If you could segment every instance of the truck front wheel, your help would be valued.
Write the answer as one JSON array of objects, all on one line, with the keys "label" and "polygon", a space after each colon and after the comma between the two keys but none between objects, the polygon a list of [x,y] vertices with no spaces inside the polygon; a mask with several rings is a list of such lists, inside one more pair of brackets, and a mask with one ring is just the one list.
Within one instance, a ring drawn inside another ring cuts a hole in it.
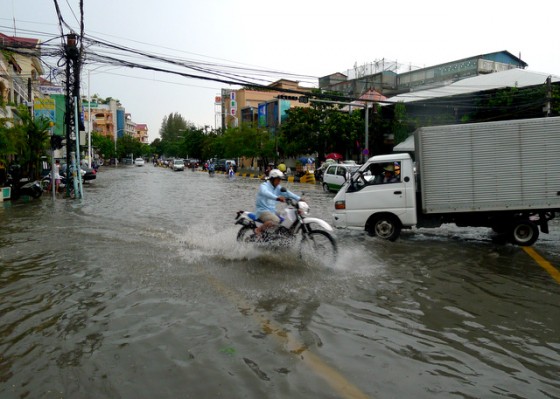
[{"label": "truck front wheel", "polygon": [[369,234],[389,241],[395,241],[399,237],[401,229],[401,224],[399,219],[393,215],[389,214],[375,216],[370,223],[367,228]]},{"label": "truck front wheel", "polygon": [[539,230],[538,225],[528,220],[522,220],[514,223],[511,231],[511,241],[515,244],[521,246],[530,246],[534,244],[537,240],[539,236]]}]

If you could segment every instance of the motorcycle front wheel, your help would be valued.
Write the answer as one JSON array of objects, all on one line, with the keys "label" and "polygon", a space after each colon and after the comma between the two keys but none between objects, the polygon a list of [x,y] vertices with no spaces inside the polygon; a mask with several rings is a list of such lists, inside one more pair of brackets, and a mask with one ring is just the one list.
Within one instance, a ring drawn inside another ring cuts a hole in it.
[{"label": "motorcycle front wheel", "polygon": [[306,262],[319,262],[331,266],[336,263],[337,253],[337,245],[335,239],[327,232],[323,230],[311,230],[307,232],[302,232],[302,236],[300,246],[300,258]]}]

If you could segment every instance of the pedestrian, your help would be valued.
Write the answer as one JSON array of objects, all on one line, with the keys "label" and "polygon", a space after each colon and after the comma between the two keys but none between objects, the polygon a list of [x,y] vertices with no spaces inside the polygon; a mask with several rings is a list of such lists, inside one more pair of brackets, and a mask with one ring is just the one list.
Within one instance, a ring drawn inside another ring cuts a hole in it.
[{"label": "pedestrian", "polygon": [[[61,167],[60,162],[61,161],[57,160],[55,161],[54,170],[55,188],[55,192],[58,194],[61,181],[60,169]],[[49,184],[46,191],[50,191],[52,188],[52,179],[53,177],[51,175],[51,179]]]}]

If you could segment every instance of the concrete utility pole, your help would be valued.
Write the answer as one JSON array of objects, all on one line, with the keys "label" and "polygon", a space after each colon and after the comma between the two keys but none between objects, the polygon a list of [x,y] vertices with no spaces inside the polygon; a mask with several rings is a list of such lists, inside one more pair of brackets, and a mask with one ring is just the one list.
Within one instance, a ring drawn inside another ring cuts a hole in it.
[{"label": "concrete utility pole", "polygon": [[551,113],[552,87],[552,80],[551,76],[548,76],[546,80],[546,102],[544,112],[545,110],[545,115],[546,117],[550,117]]},{"label": "concrete utility pole", "polygon": [[[70,165],[75,165],[75,158],[70,156],[75,145],[75,141],[79,133],[79,127],[77,111],[78,101],[80,97],[80,80],[81,58],[81,52],[77,45],[78,37],[75,33],[67,34],[67,40],[64,54],[66,65],[66,84],[65,88],[66,100],[65,125],[66,133],[66,169],[67,180],[70,176],[70,173],[74,174],[77,167],[77,174],[76,179],[81,179],[81,173],[78,165],[70,171]],[[75,191],[76,198],[82,198],[81,192]],[[67,195],[70,195],[70,185],[66,184]]]}]

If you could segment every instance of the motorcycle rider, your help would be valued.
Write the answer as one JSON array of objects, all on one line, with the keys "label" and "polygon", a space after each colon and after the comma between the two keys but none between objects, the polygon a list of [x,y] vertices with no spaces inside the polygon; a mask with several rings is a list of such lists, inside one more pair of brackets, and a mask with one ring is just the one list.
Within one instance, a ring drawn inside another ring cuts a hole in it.
[{"label": "motorcycle rider", "polygon": [[263,232],[276,226],[280,223],[280,219],[276,213],[276,206],[277,202],[285,202],[286,197],[299,201],[300,197],[289,191],[281,188],[280,182],[284,176],[284,173],[277,169],[272,169],[269,173],[265,181],[260,186],[256,198],[256,216],[264,223],[254,231],[258,236]]}]

